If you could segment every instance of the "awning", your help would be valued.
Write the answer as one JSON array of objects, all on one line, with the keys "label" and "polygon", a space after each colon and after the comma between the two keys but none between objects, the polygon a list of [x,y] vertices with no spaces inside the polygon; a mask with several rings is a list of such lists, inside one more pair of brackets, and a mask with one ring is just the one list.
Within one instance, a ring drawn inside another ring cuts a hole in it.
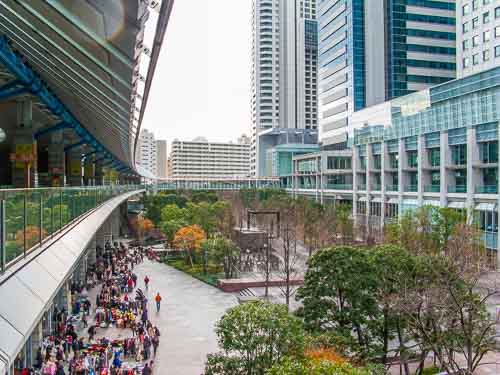
[{"label": "awning", "polygon": [[399,204],[399,198],[398,198],[393,197],[389,199],[388,202],[388,203],[393,204]]},{"label": "awning", "polygon": [[359,198],[358,201],[361,202],[366,202],[367,200],[366,196],[363,196]]},{"label": "awning", "polygon": [[427,205],[431,206],[440,207],[440,201],[432,200],[425,200],[423,203],[423,205]]},{"label": "awning", "polygon": [[372,199],[371,202],[380,203],[382,203],[382,198],[380,197],[376,197]]},{"label": "awning", "polygon": [[478,204],[477,204],[475,208],[475,210],[480,211],[496,211],[496,204],[494,203],[488,203],[482,202]]},{"label": "awning", "polygon": [[451,201],[453,202],[449,202],[447,207],[449,208],[460,209],[465,209],[466,206],[464,201]]}]

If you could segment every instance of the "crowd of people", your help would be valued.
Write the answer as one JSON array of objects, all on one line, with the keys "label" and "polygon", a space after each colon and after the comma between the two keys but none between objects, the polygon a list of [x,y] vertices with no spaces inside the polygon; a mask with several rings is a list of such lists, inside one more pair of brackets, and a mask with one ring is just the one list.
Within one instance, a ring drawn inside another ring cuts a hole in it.
[{"label": "crowd of people", "polygon": [[[133,271],[135,266],[142,262],[147,250],[140,247],[129,248],[120,242],[113,245],[108,244],[98,257],[94,268],[87,273],[85,285],[73,285],[72,292],[71,311],[55,310],[53,315],[54,331],[52,335],[44,339],[37,353],[35,361],[35,369],[24,369],[22,375],[38,374],[45,375],[151,375],[160,340],[160,331],[149,319],[147,294],[139,287],[137,275]],[[93,288],[99,288],[93,306],[88,293]],[[159,313],[161,297],[159,293],[153,298]],[[147,289],[150,280],[146,275],[144,282]]]}]

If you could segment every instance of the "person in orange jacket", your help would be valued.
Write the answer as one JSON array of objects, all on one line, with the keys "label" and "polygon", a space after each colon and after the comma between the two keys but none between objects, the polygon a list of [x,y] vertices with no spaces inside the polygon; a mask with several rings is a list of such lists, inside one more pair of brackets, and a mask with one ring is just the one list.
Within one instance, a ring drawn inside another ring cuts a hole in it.
[{"label": "person in orange jacket", "polygon": [[158,292],[155,298],[157,311],[158,312],[160,311],[160,307],[162,298],[161,297],[159,292]]}]

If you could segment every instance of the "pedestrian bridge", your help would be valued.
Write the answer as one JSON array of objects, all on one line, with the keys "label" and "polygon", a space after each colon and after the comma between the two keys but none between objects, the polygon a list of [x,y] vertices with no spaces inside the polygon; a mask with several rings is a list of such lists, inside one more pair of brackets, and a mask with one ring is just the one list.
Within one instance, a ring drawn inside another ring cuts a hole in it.
[{"label": "pedestrian bridge", "polygon": [[280,182],[279,178],[267,177],[261,178],[181,178],[163,179],[151,187],[160,191],[171,190],[208,190],[231,191],[252,188],[262,189],[269,188],[280,188]]}]

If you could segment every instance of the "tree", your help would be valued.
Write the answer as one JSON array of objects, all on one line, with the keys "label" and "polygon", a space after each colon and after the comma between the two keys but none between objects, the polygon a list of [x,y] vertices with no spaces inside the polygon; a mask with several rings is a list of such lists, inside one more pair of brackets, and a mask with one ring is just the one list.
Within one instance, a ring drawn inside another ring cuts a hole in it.
[{"label": "tree", "polygon": [[218,198],[216,193],[211,191],[196,191],[192,193],[191,197],[191,201],[198,204],[198,203],[205,202],[211,204],[215,204],[218,200]]},{"label": "tree", "polygon": [[210,356],[205,368],[205,375],[226,375],[230,374],[255,375],[263,374],[287,356],[295,356],[300,358],[304,349],[304,335],[300,321],[289,314],[283,305],[271,304],[258,301],[243,304],[230,309],[226,313],[216,325],[216,332],[221,352]]},{"label": "tree", "polygon": [[138,238],[141,242],[143,241],[145,236],[154,228],[154,225],[151,220],[150,220],[146,218],[141,215],[139,215],[134,222],[134,227]]},{"label": "tree", "polygon": [[224,270],[225,278],[228,279],[236,276],[236,267],[240,254],[240,249],[230,240],[221,236],[218,236],[208,239],[203,243],[202,248],[204,252],[204,257],[211,259],[218,265],[222,265]]},{"label": "tree", "polygon": [[187,261],[189,261],[192,267],[194,265],[193,258],[194,252],[200,250],[202,244],[205,237],[205,233],[202,228],[197,225],[191,225],[179,229],[175,235],[173,242],[174,247],[181,250],[185,250],[187,255]]},{"label": "tree", "polygon": [[161,216],[162,210],[166,205],[175,205],[180,208],[184,208],[187,203],[187,198],[179,194],[169,193],[170,194],[161,193],[151,195],[147,195],[144,197],[144,201],[145,217],[151,220],[155,225],[159,225],[160,221],[162,220]]},{"label": "tree", "polygon": [[189,202],[186,207],[186,216],[189,223],[197,225],[202,228],[208,237],[213,233],[216,227],[216,218],[213,207],[210,203],[204,202],[197,204]]},{"label": "tree", "polygon": [[367,358],[380,354],[381,346],[378,329],[380,322],[380,311],[375,297],[376,287],[375,273],[369,260],[368,253],[365,249],[346,246],[339,246],[318,251],[309,260],[309,267],[305,275],[304,284],[297,292],[297,297],[303,304],[303,314],[305,325],[309,330],[319,332],[330,331],[345,338],[346,342],[350,342],[352,350],[361,356]]},{"label": "tree", "polygon": [[181,208],[174,204],[169,204],[164,207],[161,211],[161,217],[160,228],[162,232],[166,237],[169,244],[171,244],[174,238],[175,234],[181,228],[188,225],[187,219],[186,218],[187,214],[185,208]]}]

